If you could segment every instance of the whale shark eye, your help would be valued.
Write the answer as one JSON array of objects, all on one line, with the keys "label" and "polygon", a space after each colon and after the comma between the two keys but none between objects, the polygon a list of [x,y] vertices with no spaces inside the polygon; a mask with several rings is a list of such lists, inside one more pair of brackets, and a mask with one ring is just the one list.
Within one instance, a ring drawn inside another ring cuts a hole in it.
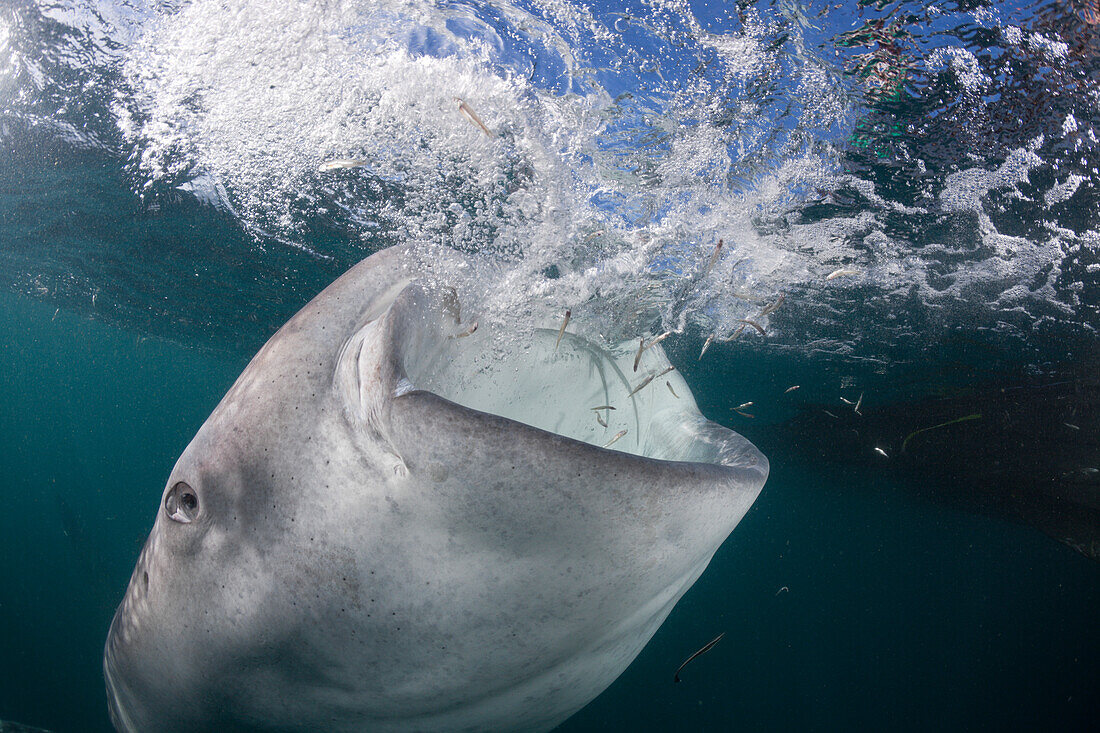
[{"label": "whale shark eye", "polygon": [[185,482],[177,482],[165,496],[164,504],[167,515],[172,520],[183,523],[190,523],[198,515],[199,505],[197,493]]}]

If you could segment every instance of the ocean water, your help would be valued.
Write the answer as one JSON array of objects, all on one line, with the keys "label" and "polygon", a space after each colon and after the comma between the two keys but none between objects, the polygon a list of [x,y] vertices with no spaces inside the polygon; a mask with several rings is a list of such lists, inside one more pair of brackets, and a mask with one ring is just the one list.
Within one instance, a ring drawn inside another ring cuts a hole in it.
[{"label": "ocean water", "polygon": [[[756,503],[633,665],[560,730],[1090,729],[1100,710],[1100,377],[1100,172],[1100,8],[1091,2],[827,3],[314,2],[295,5],[265,0],[5,0],[0,7],[0,583],[0,718],[57,731],[110,731],[101,667],[103,642],[176,458],[259,346],[313,295],[362,257],[401,241],[474,254],[475,271],[447,273],[488,330],[555,328],[568,307],[575,331],[605,343],[673,330],[667,350],[709,418],[743,433],[769,457],[772,475]],[[672,681],[679,662],[722,631],[726,637]],[[457,97],[474,109],[490,135],[459,114]],[[354,159],[358,167],[320,172],[319,164]]]}]

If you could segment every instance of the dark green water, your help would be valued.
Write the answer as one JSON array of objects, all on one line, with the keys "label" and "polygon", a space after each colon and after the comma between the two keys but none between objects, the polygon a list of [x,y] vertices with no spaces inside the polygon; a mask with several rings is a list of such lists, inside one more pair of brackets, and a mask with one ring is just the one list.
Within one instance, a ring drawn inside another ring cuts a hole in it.
[{"label": "dark green water", "polygon": [[[786,457],[793,446],[758,442],[772,462],[772,474],[759,500],[644,652],[610,689],[563,726],[562,730],[832,730],[871,729],[1087,730],[1099,711],[1096,664],[1100,650],[1100,576],[1095,563],[1024,525],[929,504],[876,469],[827,470]],[[34,302],[5,294],[0,301],[0,357],[4,365],[0,411],[0,469],[5,507],[0,516],[0,645],[0,717],[61,731],[109,731],[100,666],[102,640],[155,512],[161,487],[176,457],[247,361],[133,334]],[[684,657],[724,630],[724,640],[685,669],[682,683],[672,684],[673,672]],[[770,377],[765,361],[756,382],[743,379],[736,388],[751,392]],[[698,388],[701,405],[723,396]],[[802,392],[820,387],[803,379]]]}]

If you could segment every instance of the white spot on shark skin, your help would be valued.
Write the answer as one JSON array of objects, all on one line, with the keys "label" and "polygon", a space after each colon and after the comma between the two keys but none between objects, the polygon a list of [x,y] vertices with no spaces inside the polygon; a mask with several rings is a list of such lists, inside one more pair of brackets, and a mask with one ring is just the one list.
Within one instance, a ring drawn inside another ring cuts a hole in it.
[{"label": "white spot on shark skin", "polygon": [[[393,248],[366,259],[319,295],[272,338],[196,435],[168,477],[168,487],[184,481],[197,497],[194,522],[170,521],[162,510],[111,629],[104,661],[112,719],[119,731],[227,730],[246,716],[252,725],[290,731],[549,731],[605,689],[639,653],[755,500],[769,472],[766,458],[744,438],[702,417],[685,382],[657,345],[647,349],[647,365],[667,379],[670,389],[632,391],[634,343],[609,351],[571,332],[557,344],[558,327],[542,330],[521,345],[449,338],[456,326],[439,285],[400,281],[408,248]],[[615,403],[615,429],[628,431],[611,451],[590,407]]]}]

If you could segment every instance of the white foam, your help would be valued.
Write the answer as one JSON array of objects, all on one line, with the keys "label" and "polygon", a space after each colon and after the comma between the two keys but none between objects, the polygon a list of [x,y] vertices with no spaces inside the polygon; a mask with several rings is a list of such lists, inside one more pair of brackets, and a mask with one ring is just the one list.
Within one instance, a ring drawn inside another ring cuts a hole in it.
[{"label": "white foam", "polygon": [[[652,2],[631,16],[603,15],[565,0],[467,6],[402,0],[333,0],[291,4],[275,0],[209,0],[139,4],[118,1],[90,10],[81,2],[58,3],[49,11],[58,22],[82,28],[111,54],[97,61],[123,74],[112,110],[149,186],[167,185],[223,208],[259,236],[307,249],[318,222],[348,231],[365,253],[396,240],[422,241],[425,264],[437,247],[453,246],[482,255],[466,270],[439,273],[457,279],[464,303],[476,303],[487,323],[530,332],[572,307],[575,327],[611,343],[643,331],[683,330],[728,335],[780,293],[805,292],[805,300],[826,299],[823,277],[838,268],[857,269],[861,277],[830,281],[829,294],[868,287],[887,294],[914,292],[930,307],[947,298],[985,298],[985,306],[1052,298],[1061,247],[1095,245],[1042,226],[1051,235],[1040,243],[998,233],[993,198],[1020,199],[1059,125],[990,166],[979,150],[917,205],[901,204],[862,174],[847,173],[838,153],[868,111],[855,104],[835,60],[800,35],[818,21],[755,8],[725,9],[724,22],[701,22],[684,2]],[[938,48],[925,57],[922,70],[956,78],[963,91],[961,107],[979,114],[999,83],[966,48]],[[918,252],[891,224],[891,218],[975,217],[974,239],[930,241]],[[5,27],[0,24],[0,82],[24,91],[52,83],[46,70],[22,63]],[[1067,60],[1065,44],[1049,36],[1004,24],[1003,42],[1060,63]],[[1065,172],[1041,195],[1047,208],[1068,200],[1087,182],[1082,172]],[[1096,136],[1084,113],[1061,113],[1061,136],[1078,147]],[[821,221],[800,216],[807,199],[839,209]],[[364,160],[364,166],[320,173],[318,165],[329,159]],[[457,97],[470,106],[493,134],[486,135],[459,112]],[[1002,22],[995,9],[977,9],[973,21],[990,29]],[[703,272],[718,239],[725,241],[724,253],[704,277]],[[837,353],[854,353],[854,341],[837,342]]]}]

